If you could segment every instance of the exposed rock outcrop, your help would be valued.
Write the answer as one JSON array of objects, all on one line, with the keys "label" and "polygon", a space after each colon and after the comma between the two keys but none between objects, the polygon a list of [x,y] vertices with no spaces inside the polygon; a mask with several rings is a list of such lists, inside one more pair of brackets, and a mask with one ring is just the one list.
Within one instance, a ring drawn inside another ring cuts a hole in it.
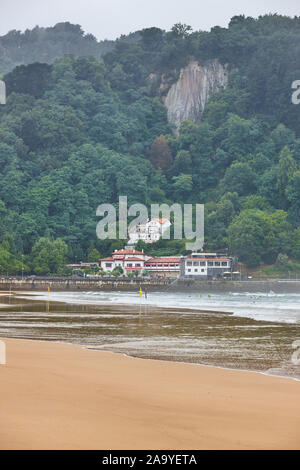
[{"label": "exposed rock outcrop", "polygon": [[177,130],[182,121],[187,119],[196,122],[200,121],[204,110],[210,96],[215,93],[227,87],[228,81],[228,67],[223,65],[216,59],[207,61],[202,66],[196,61],[191,61],[185,68],[180,71],[179,79],[170,88],[166,96],[162,98],[165,105],[168,111],[168,118],[169,122],[175,125]]}]

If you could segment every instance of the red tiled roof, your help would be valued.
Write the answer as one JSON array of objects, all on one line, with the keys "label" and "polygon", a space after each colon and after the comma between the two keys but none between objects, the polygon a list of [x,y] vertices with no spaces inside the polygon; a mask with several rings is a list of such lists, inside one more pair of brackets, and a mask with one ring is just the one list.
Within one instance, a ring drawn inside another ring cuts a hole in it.
[{"label": "red tiled roof", "polygon": [[180,257],[154,257],[150,259],[146,261],[145,260],[145,264],[152,263],[175,263],[180,261]]},{"label": "red tiled roof", "polygon": [[118,250],[112,253],[112,255],[135,254],[145,255],[144,254],[144,253],[140,251],[134,250],[130,250],[120,249],[122,250]]},{"label": "red tiled roof", "polygon": [[186,261],[230,261],[230,258],[204,258],[198,257],[200,258],[185,258]]},{"label": "red tiled roof", "polygon": [[161,224],[162,224],[170,220],[166,218],[152,218],[154,219],[150,219],[153,220],[157,221]]},{"label": "red tiled roof", "polygon": [[106,257],[108,258],[103,258],[99,260],[99,262],[104,261],[113,261],[115,260],[111,257]]}]

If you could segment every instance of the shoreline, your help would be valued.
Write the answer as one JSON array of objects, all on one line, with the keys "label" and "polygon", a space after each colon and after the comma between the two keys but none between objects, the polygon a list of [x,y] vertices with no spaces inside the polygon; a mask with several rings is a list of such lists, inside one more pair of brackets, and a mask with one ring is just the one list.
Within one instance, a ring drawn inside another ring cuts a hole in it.
[{"label": "shoreline", "polygon": [[66,341],[62,341],[52,340],[25,338],[10,336],[12,337],[0,335],[0,340],[4,341],[8,339],[13,340],[27,341],[31,341],[45,343],[50,343],[59,344],[78,347],[88,351],[93,351],[101,353],[113,354],[122,356],[126,358],[132,359],[136,359],[144,361],[150,361],[167,363],[174,364],[179,364],[191,366],[210,367],[210,368],[219,369],[226,371],[232,371],[259,374],[269,377],[281,379],[286,379],[295,381],[300,383],[300,378],[295,377],[291,376],[285,376],[281,375],[271,374],[265,371],[246,369],[232,368],[210,364],[206,364],[197,362],[193,362],[177,361],[173,360],[152,358],[135,356],[125,352],[119,352],[111,350],[103,349],[99,349],[87,345],[71,343]]},{"label": "shoreline", "polygon": [[[269,373],[268,369],[264,370],[233,367],[226,367],[221,365],[197,362],[180,361],[153,357],[146,357],[130,354],[130,352],[125,352],[115,351],[111,349],[99,349],[88,344],[84,343],[77,343],[52,339],[17,337],[19,336],[5,336],[8,338],[27,341],[34,341],[59,344],[72,345],[80,346],[84,349],[99,352],[103,352],[115,354],[119,354],[125,357],[145,360],[198,366],[210,367],[225,370],[260,374],[269,377],[281,379],[290,379],[300,383],[300,378],[290,375],[279,375],[275,373]],[[47,292],[35,292],[21,291],[19,292],[12,292],[0,293],[0,297],[10,296],[12,298],[19,300],[26,300],[30,303],[47,303],[62,304],[79,306],[85,303],[81,301],[71,300],[66,299],[62,300],[56,298],[52,300]],[[213,315],[234,315],[233,312],[214,310],[209,310],[192,307],[173,307],[161,306],[154,304],[144,304],[143,302],[142,307],[147,307],[147,309],[152,309],[166,311],[180,310],[182,312],[194,310],[199,313],[209,313]],[[138,312],[141,307],[139,304],[134,304],[115,302],[104,302],[100,304],[95,304],[91,302],[90,305],[111,307],[111,306],[120,308],[125,307],[129,307],[134,311]],[[10,304],[0,304],[0,309],[13,307],[13,305],[18,306],[27,305],[22,303]],[[268,323],[267,320],[260,320],[261,323]],[[0,338],[6,339],[0,333]]]},{"label": "shoreline", "polygon": [[117,353],[90,349],[83,346],[42,340],[27,340],[3,338],[7,346],[7,364],[0,366],[1,387],[0,392],[1,422],[0,449],[64,449],[68,448],[129,449],[300,449],[300,423],[299,382],[287,377],[281,378],[270,375],[197,364],[190,364],[150,359],[146,360]]},{"label": "shoreline", "polygon": [[31,341],[45,343],[49,343],[60,344],[78,347],[88,351],[93,351],[101,353],[113,354],[122,356],[126,358],[132,359],[136,359],[146,361],[151,361],[168,363],[173,364],[179,364],[191,366],[209,367],[226,371],[232,371],[249,373],[260,374],[269,377],[281,379],[286,379],[295,381],[300,383],[300,378],[289,376],[271,374],[266,371],[254,370],[248,369],[232,368],[210,364],[206,364],[197,362],[191,362],[179,361],[164,359],[160,359],[148,357],[143,357],[135,356],[125,352],[119,352],[111,350],[105,349],[98,349],[94,347],[83,344],[78,344],[65,341],[50,340],[40,339],[25,338],[10,336],[2,336],[0,333],[0,340],[4,341],[8,339],[14,340],[27,341]]},{"label": "shoreline", "polygon": [[[156,304],[146,303],[144,297],[141,303],[113,302],[115,301],[110,302],[104,301],[102,303],[98,303],[83,301],[65,299],[61,300],[51,298],[51,294],[46,293],[38,291],[34,294],[33,293],[27,294],[28,291],[13,292],[11,296],[17,299],[30,300],[34,302],[47,302],[81,306],[82,305],[100,306],[129,307],[137,310],[143,307],[151,308],[160,309],[167,311],[173,311],[174,309],[178,310],[182,312],[190,312],[191,310],[200,313],[208,313],[220,315],[234,315],[234,313],[230,311],[218,310],[207,309],[203,309],[195,307],[171,306],[169,307]],[[45,298],[40,298],[43,296]]]}]

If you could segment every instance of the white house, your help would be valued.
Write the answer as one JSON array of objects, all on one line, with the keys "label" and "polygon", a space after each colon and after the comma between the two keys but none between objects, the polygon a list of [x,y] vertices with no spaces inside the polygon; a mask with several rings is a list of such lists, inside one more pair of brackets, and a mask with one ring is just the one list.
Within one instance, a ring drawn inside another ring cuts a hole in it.
[{"label": "white house", "polygon": [[109,273],[113,271],[117,267],[122,267],[124,274],[126,274],[133,271],[137,271],[141,272],[144,268],[144,264],[146,260],[150,259],[151,257],[147,255],[142,251],[138,251],[134,249],[123,249],[119,250],[115,250],[110,257],[100,259],[99,263],[102,268],[104,272]]},{"label": "white house", "polygon": [[153,243],[159,240],[162,235],[171,225],[169,219],[165,218],[153,218],[150,220],[148,219],[146,223],[142,224],[138,224],[129,230],[129,239],[128,244],[133,245],[137,243],[140,239],[146,243]]},{"label": "white house", "polygon": [[143,270],[147,270],[149,277],[175,277],[180,275],[180,268],[181,256],[176,256],[154,257],[145,254],[143,251],[138,251],[134,249],[126,249],[116,250],[110,256],[99,260],[99,264],[105,273],[109,274],[117,267],[121,267],[125,275],[131,272],[139,272],[140,276]]}]

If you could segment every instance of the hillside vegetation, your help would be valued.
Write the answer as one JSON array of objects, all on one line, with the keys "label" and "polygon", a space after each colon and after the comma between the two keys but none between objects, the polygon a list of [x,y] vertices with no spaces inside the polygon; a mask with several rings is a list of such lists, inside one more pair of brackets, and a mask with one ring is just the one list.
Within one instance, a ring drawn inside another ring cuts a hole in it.
[{"label": "hillside vegetation", "polygon": [[[206,213],[205,225],[206,249],[213,250],[229,247],[231,253],[249,266],[274,263],[279,254],[300,261],[300,107],[291,103],[291,83],[300,78],[300,19],[269,15],[257,19],[234,16],[227,28],[214,27],[210,32],[193,32],[185,25],[177,24],[168,33],[153,27],[134,34],[134,40],[118,40],[104,56],[97,41],[68,26],[72,39],[77,33],[80,46],[76,49],[76,40],[66,51],[66,36],[52,30],[54,48],[35,40],[35,30],[27,33],[27,54],[16,57],[20,34],[9,34],[9,44],[0,39],[0,65],[4,68],[23,61],[31,64],[18,66],[4,76],[8,94],[7,104],[0,109],[0,272],[16,273],[21,271],[21,255],[24,254],[25,270],[43,273],[58,272],[66,261],[92,259],[122,245],[121,241],[101,241],[96,238],[96,207],[103,202],[117,203],[119,195],[127,195],[129,203],[205,203]],[[183,122],[177,138],[168,123],[166,110],[156,92],[149,88],[149,74],[154,73],[164,74],[172,83],[177,79],[180,69],[193,59],[201,63],[216,57],[230,68],[229,85],[224,91],[212,96],[206,108],[201,123]],[[156,247],[145,247],[163,254],[184,254],[184,241],[159,241]]]},{"label": "hillside vegetation", "polygon": [[[92,55],[99,60],[103,54],[113,49],[115,41],[109,40],[98,41],[92,34],[85,34],[80,25],[72,24],[68,22],[58,23],[54,26],[45,28],[37,26],[31,30],[27,29],[24,33],[16,30],[9,31],[6,35],[0,36],[0,75],[9,72],[18,65],[25,65],[36,62],[42,62],[51,63],[56,59],[69,54],[76,56],[87,55]],[[139,39],[139,32],[121,36],[117,41],[135,41]]]}]

